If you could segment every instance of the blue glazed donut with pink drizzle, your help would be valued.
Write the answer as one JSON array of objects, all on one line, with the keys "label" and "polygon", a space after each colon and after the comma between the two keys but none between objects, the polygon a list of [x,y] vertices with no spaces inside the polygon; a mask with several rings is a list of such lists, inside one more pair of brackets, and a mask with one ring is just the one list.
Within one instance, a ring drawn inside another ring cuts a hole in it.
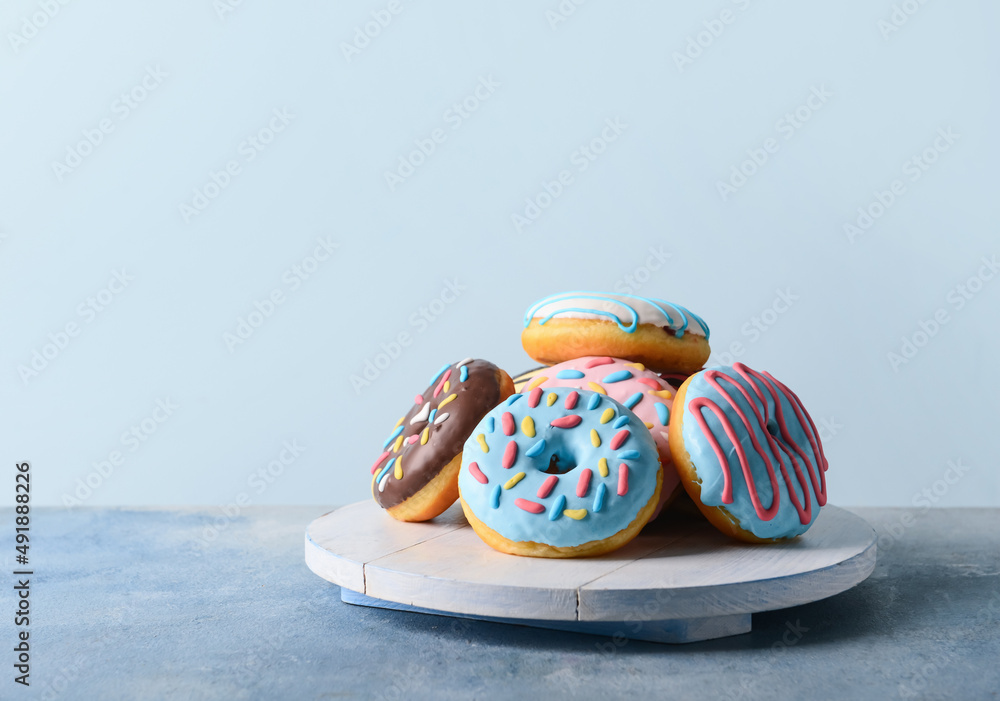
[{"label": "blue glazed donut with pink drizzle", "polygon": [[607,396],[587,390],[536,387],[526,394],[513,394],[484,417],[465,444],[458,482],[461,504],[470,525],[487,544],[502,552],[533,557],[573,557],[599,555],[628,543],[650,519],[656,507],[662,485],[662,472],[656,445],[642,422],[630,409]]},{"label": "blue glazed donut with pink drizzle", "polygon": [[825,474],[828,465],[816,427],[797,395],[768,373],[756,371],[739,362],[731,367],[713,367],[691,376],[679,387],[669,425],[669,445],[683,485],[704,515],[721,531],[746,542],[779,542],[804,534],[814,522],[827,499]]}]

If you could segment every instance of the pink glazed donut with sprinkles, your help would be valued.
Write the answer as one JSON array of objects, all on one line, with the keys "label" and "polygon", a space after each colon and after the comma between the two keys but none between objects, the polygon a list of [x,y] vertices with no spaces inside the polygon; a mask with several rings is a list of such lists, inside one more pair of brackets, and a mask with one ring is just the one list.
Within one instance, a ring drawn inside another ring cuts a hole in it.
[{"label": "pink glazed donut with sprinkles", "polygon": [[608,357],[583,357],[542,369],[521,390],[527,392],[535,388],[568,387],[580,390],[594,391],[608,396],[632,410],[650,432],[658,451],[663,470],[663,482],[659,504],[653,518],[681,492],[681,480],[674,467],[669,445],[668,426],[676,390],[687,376],[670,376],[680,378],[674,387],[659,374],[645,368],[644,364]]},{"label": "pink glazed donut with sprinkles", "polygon": [[458,483],[462,508],[473,530],[489,545],[499,551],[524,556],[561,558],[600,555],[627,544],[650,519],[659,501],[662,477],[657,448],[648,430],[631,410],[606,395],[588,390],[536,387],[524,394],[515,393],[486,415],[465,443]]}]

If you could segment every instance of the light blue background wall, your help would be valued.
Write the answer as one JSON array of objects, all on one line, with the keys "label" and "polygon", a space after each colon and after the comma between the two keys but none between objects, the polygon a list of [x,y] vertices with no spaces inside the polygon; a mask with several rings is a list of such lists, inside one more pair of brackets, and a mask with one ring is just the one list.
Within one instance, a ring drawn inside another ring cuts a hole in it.
[{"label": "light blue background wall", "polygon": [[[533,366],[518,344],[521,314],[539,296],[569,288],[614,289],[636,276],[639,291],[685,304],[709,320],[717,352],[740,342],[739,360],[771,371],[797,391],[826,432],[832,502],[848,505],[999,505],[997,440],[1000,281],[987,280],[958,308],[958,291],[998,250],[998,7],[986,1],[927,2],[886,37],[892,1],[647,3],[588,2],[555,24],[550,3],[410,3],[349,3],[245,1],[221,16],[212,2],[131,3],[120,1],[63,4],[43,23],[41,2],[5,2],[0,10],[0,339],[0,425],[3,461],[32,460],[35,504],[58,504],[76,494],[87,505],[230,503],[342,503],[367,497],[370,466],[387,431],[440,364],[469,355],[487,357],[514,373]],[[532,224],[519,230],[511,220],[565,168],[574,179]],[[232,353],[224,338],[277,288],[284,302]],[[411,343],[358,394],[350,378],[402,332]],[[898,178],[905,189],[869,228],[851,239],[843,229]],[[202,212],[186,220],[179,209],[232,160],[240,169]],[[437,128],[441,144],[393,190],[384,176]],[[948,319],[909,361],[894,368],[888,358],[941,309]],[[61,180],[52,166],[103,120],[109,133]],[[716,184],[765,144],[775,152],[725,200]],[[71,321],[79,332],[34,377],[18,374]],[[349,61],[342,48],[376,12],[393,19]],[[625,126],[593,162],[573,153],[599,136],[609,118]],[[293,288],[293,267],[313,252],[322,237],[337,249]],[[429,324],[418,319],[448,282],[457,280],[462,292]],[[280,455],[286,441],[304,448],[270,483],[253,476]],[[85,307],[122,269],[131,279],[101,312]],[[259,149],[243,141],[271,123],[275,110],[286,112],[282,131]],[[451,106],[473,94],[480,81],[495,85],[460,123]],[[125,109],[119,95],[139,87],[147,74],[145,100]],[[701,52],[689,64],[676,61],[706,25]],[[816,96],[797,129],[786,120],[815,90]],[[106,479],[96,470],[115,450],[123,460]],[[935,162],[919,172],[908,161],[930,147]],[[779,290],[796,297],[781,315],[770,311]],[[144,421],[153,432],[141,441],[126,434]],[[933,151],[939,128],[958,135]],[[754,317],[772,322],[755,332]]]}]

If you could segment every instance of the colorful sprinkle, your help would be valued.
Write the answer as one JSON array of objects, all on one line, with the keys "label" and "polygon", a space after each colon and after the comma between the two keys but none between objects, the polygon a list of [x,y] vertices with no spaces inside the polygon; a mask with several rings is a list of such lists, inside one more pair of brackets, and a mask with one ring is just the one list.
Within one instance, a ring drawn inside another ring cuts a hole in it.
[{"label": "colorful sprinkle", "polygon": [[650,378],[637,378],[637,382],[638,382],[651,388],[654,390],[660,390],[660,385],[656,381]]},{"label": "colorful sprinkle", "polygon": [[470,473],[479,483],[484,484],[488,484],[488,479],[485,475],[481,470],[476,462],[470,462],[468,468]]},{"label": "colorful sprinkle", "polygon": [[439,410],[445,406],[449,403],[457,398],[457,394],[452,393],[439,403],[438,410]]},{"label": "colorful sprinkle", "polygon": [[600,394],[592,394],[588,402],[588,410],[596,409],[600,402]]},{"label": "colorful sprinkle", "polygon": [[386,440],[383,445],[383,450],[403,431],[403,427],[399,425],[397,426]]},{"label": "colorful sprinkle", "polygon": [[532,458],[537,456],[542,453],[545,449],[546,445],[546,441],[542,439],[536,443],[529,448],[525,451],[525,455]]},{"label": "colorful sprinkle", "polygon": [[523,472],[519,472],[509,479],[503,486],[503,488],[508,490],[512,488],[523,479],[527,475]]},{"label": "colorful sprinkle", "polygon": [[390,451],[384,451],[377,459],[374,463],[371,469],[371,474],[375,474],[378,468],[378,467],[385,458],[390,455]]},{"label": "colorful sprinkle", "polygon": [[432,378],[428,384],[429,386],[434,384],[443,373],[451,367],[451,363],[444,365]]},{"label": "colorful sprinkle", "polygon": [[441,393],[444,388],[444,386],[451,374],[452,370],[449,368],[435,389],[433,393],[433,397],[437,397]]},{"label": "colorful sprinkle", "polygon": [[512,467],[516,460],[518,450],[516,442],[512,440],[508,442],[504,450],[504,453],[501,464],[504,469],[508,469]]},{"label": "colorful sprinkle", "polygon": [[607,394],[605,389],[601,385],[591,381],[592,382],[588,382],[588,385],[591,390],[600,394],[605,395]]},{"label": "colorful sprinkle", "polygon": [[465,382],[468,378],[468,368],[463,364],[460,369],[460,382]]},{"label": "colorful sprinkle", "polygon": [[598,460],[598,467],[599,473],[601,477],[607,477],[609,473],[608,463],[606,458],[603,457]]},{"label": "colorful sprinkle", "polygon": [[642,400],[643,396],[641,392],[636,392],[627,399],[623,404],[630,409],[634,407]]},{"label": "colorful sprinkle", "polygon": [[586,496],[588,492],[592,475],[592,471],[589,469],[585,469],[581,472],[576,489],[576,495],[581,498]]},{"label": "colorful sprinkle", "polygon": [[461,367],[469,363],[473,362],[473,358],[469,357],[464,359],[457,364],[460,368]]},{"label": "colorful sprinkle", "polygon": [[584,518],[588,513],[586,509],[570,509],[562,511],[564,515],[575,520],[580,520]]},{"label": "colorful sprinkle", "polygon": [[528,399],[529,407],[533,408],[537,407],[539,402],[542,395],[542,391],[540,388],[536,388],[531,391]]},{"label": "colorful sprinkle", "polygon": [[665,404],[660,402],[653,403],[660,422],[664,426],[668,424],[669,418],[669,408]]},{"label": "colorful sprinkle", "polygon": [[424,400],[422,395],[417,394],[415,397],[414,402],[417,406],[418,405],[422,404]]},{"label": "colorful sprinkle", "polygon": [[557,428],[574,428],[582,422],[582,419],[579,415],[571,414],[566,416],[558,418],[550,422],[550,426]]},{"label": "colorful sprinkle", "polygon": [[501,424],[504,435],[511,436],[515,431],[515,424],[513,416],[510,412],[503,412],[501,419]]},{"label": "colorful sprinkle", "polygon": [[629,423],[629,417],[625,415],[621,415],[613,424],[613,428],[621,428]]},{"label": "colorful sprinkle", "polygon": [[591,429],[590,434],[590,439],[592,444],[595,448],[601,446],[601,440],[599,435],[596,429]]},{"label": "colorful sprinkle", "polygon": [[640,455],[639,451],[635,450],[628,450],[617,454],[617,459],[624,460],[635,459],[639,459]]},{"label": "colorful sprinkle", "polygon": [[522,390],[522,392],[531,390],[537,387],[541,384],[549,379],[547,376],[538,375],[533,378]]},{"label": "colorful sprinkle", "polygon": [[429,426],[422,431],[420,441],[421,445],[425,445],[427,443],[429,436]]},{"label": "colorful sprinkle", "polygon": [[409,423],[411,425],[424,421],[426,421],[431,410],[431,405],[428,403],[424,404],[420,411],[412,417]]},{"label": "colorful sprinkle", "polygon": [[484,428],[487,433],[493,433],[495,429],[495,421],[493,416],[488,416],[486,420]]},{"label": "colorful sprinkle", "polygon": [[579,397],[579,393],[574,390],[568,395],[565,400],[564,405],[567,410],[574,410],[578,402]]},{"label": "colorful sprinkle", "polygon": [[549,511],[548,518],[551,522],[557,520],[562,514],[566,503],[566,499],[565,495],[559,495]]},{"label": "colorful sprinkle", "polygon": [[547,406],[552,406],[556,402],[558,398],[557,394],[553,392],[547,395],[546,400]]},{"label": "colorful sprinkle", "polygon": [[537,491],[536,496],[541,499],[544,499],[548,497],[558,482],[558,475],[550,475],[542,484]]},{"label": "colorful sprinkle", "polygon": [[565,369],[560,371],[556,374],[556,378],[565,380],[574,379],[579,379],[584,377],[584,373],[578,370],[574,369]]},{"label": "colorful sprinkle", "polygon": [[619,370],[604,377],[602,382],[612,384],[632,378],[633,376],[631,372],[626,370]]},{"label": "colorful sprinkle", "polygon": [[[388,477],[392,469],[393,465],[393,461],[389,461],[385,466],[382,471],[377,478],[381,485]],[[380,489],[381,492],[381,486]]]},{"label": "colorful sprinkle", "polygon": [[631,367],[635,368],[640,371],[644,371],[646,369],[643,363],[635,362],[633,363],[626,363],[625,366],[627,367]]},{"label": "colorful sprinkle", "polygon": [[609,407],[603,413],[600,419],[600,424],[605,424],[615,417],[615,413],[613,408]]},{"label": "colorful sprinkle", "polygon": [[416,442],[419,438],[418,434],[413,434],[406,439],[406,443],[410,445],[411,445]]},{"label": "colorful sprinkle", "polygon": [[668,390],[660,390],[658,391],[651,391],[647,393],[666,399],[669,399],[673,397],[672,392]]},{"label": "colorful sprinkle", "polygon": [[403,473],[401,465],[401,456],[396,458],[394,466],[394,476],[396,480],[401,480],[403,476]]},{"label": "colorful sprinkle", "polygon": [[650,422],[644,422],[645,427],[648,429],[652,429],[654,426],[654,424]]},{"label": "colorful sprinkle", "polygon": [[489,447],[486,442],[484,433],[477,436],[477,440],[482,451],[482,452],[487,453],[489,452]]},{"label": "colorful sprinkle", "polygon": [[491,507],[495,509],[499,508],[501,491],[502,491],[501,485],[497,484],[493,489],[491,496]]},{"label": "colorful sprinkle", "polygon": [[404,439],[404,435],[399,435],[396,440],[393,447],[393,452],[398,452],[401,446]]},{"label": "colorful sprinkle", "polygon": [[600,357],[598,358],[594,358],[586,362],[583,366],[586,369],[588,369],[602,365],[609,364],[613,363],[615,361],[609,357]]},{"label": "colorful sprinkle", "polygon": [[521,425],[521,429],[524,435],[530,438],[536,436],[534,421],[531,416],[526,415],[522,420]]},{"label": "colorful sprinkle", "polygon": [[515,393],[509,397],[506,401],[506,405],[509,406],[521,399],[523,395],[519,393]]},{"label": "colorful sprinkle", "polygon": [[516,498],[515,501],[515,505],[525,511],[536,514],[545,513],[545,507],[538,503],[520,498]]},{"label": "colorful sprinkle", "polygon": [[441,424],[450,417],[449,413],[445,412],[436,418],[433,422],[436,425]]},{"label": "colorful sprinkle", "polygon": [[627,440],[631,434],[628,429],[623,429],[616,434],[612,439],[610,445],[610,450],[618,450]]},{"label": "colorful sprinkle", "polygon": [[617,495],[624,496],[628,493],[628,481],[629,469],[626,464],[622,463],[619,467]]},{"label": "colorful sprinkle", "polygon": [[602,508],[607,490],[605,485],[602,482],[598,487],[593,505],[593,511],[596,513],[600,512]]},{"label": "colorful sprinkle", "polygon": [[437,409],[433,409],[430,413],[428,417],[427,417],[429,422],[433,422],[434,421],[437,414]]},{"label": "colorful sprinkle", "polygon": [[381,479],[378,483],[378,488],[381,493],[384,489],[389,477],[389,473],[388,468],[384,473]]}]

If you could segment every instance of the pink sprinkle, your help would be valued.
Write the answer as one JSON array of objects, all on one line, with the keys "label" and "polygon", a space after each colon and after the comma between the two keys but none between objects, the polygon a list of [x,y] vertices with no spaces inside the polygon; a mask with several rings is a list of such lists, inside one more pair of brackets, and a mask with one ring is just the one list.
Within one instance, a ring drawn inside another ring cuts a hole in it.
[{"label": "pink sprinkle", "polygon": [[424,400],[422,396],[422,395],[417,394],[415,397],[414,403],[418,405],[422,404]]},{"label": "pink sprinkle", "polygon": [[577,486],[576,495],[581,498],[586,496],[588,492],[592,475],[592,470],[588,469],[584,469],[581,473]]},{"label": "pink sprinkle", "polygon": [[390,451],[385,451],[379,456],[373,465],[371,469],[371,474],[374,474],[377,470],[380,464],[390,453]]},{"label": "pink sprinkle", "polygon": [[433,393],[433,397],[436,398],[441,392],[445,383],[449,378],[451,374],[452,370],[450,368],[442,377],[439,383]]},{"label": "pink sprinkle", "polygon": [[504,412],[502,416],[502,429],[505,435],[510,436],[514,434],[515,430],[515,423],[512,414],[509,412]]},{"label": "pink sprinkle", "polygon": [[609,364],[614,362],[613,358],[607,357],[601,357],[599,358],[594,358],[586,362],[583,366],[586,370],[597,366]]},{"label": "pink sprinkle", "polygon": [[617,492],[619,496],[623,496],[627,494],[628,490],[628,476],[629,472],[627,464],[622,463],[619,467],[618,484]]},{"label": "pink sprinkle", "polygon": [[582,422],[582,418],[578,415],[572,414],[567,416],[558,418],[550,422],[550,425],[557,428],[572,428],[578,425]]},{"label": "pink sprinkle", "polygon": [[543,483],[537,491],[537,497],[541,499],[547,498],[558,482],[558,475],[550,475]]},{"label": "pink sprinkle", "polygon": [[516,460],[517,456],[517,443],[513,440],[507,443],[502,460],[502,467],[508,469],[512,467]]},{"label": "pink sprinkle", "polygon": [[538,404],[542,395],[542,389],[537,387],[530,392],[528,403],[531,408],[537,407]]},{"label": "pink sprinkle", "polygon": [[661,388],[659,384],[654,380],[650,378],[636,378],[637,381],[655,390],[660,390]]},{"label": "pink sprinkle", "polygon": [[630,435],[630,431],[627,429],[621,429],[612,439],[610,443],[610,450],[617,450],[626,442]]},{"label": "pink sprinkle", "polygon": [[488,479],[481,470],[476,462],[471,462],[468,468],[470,473],[476,480],[482,484],[488,484]]},{"label": "pink sprinkle", "polygon": [[406,442],[411,445],[416,442],[419,438],[419,434],[414,434],[409,437],[408,437]]},{"label": "pink sprinkle", "polygon": [[516,498],[515,501],[515,505],[521,509],[531,513],[540,514],[545,511],[545,507],[541,504],[520,498]]},{"label": "pink sprinkle", "polygon": [[573,391],[566,397],[565,402],[565,407],[568,411],[574,409],[578,401],[579,397],[578,392]]}]

